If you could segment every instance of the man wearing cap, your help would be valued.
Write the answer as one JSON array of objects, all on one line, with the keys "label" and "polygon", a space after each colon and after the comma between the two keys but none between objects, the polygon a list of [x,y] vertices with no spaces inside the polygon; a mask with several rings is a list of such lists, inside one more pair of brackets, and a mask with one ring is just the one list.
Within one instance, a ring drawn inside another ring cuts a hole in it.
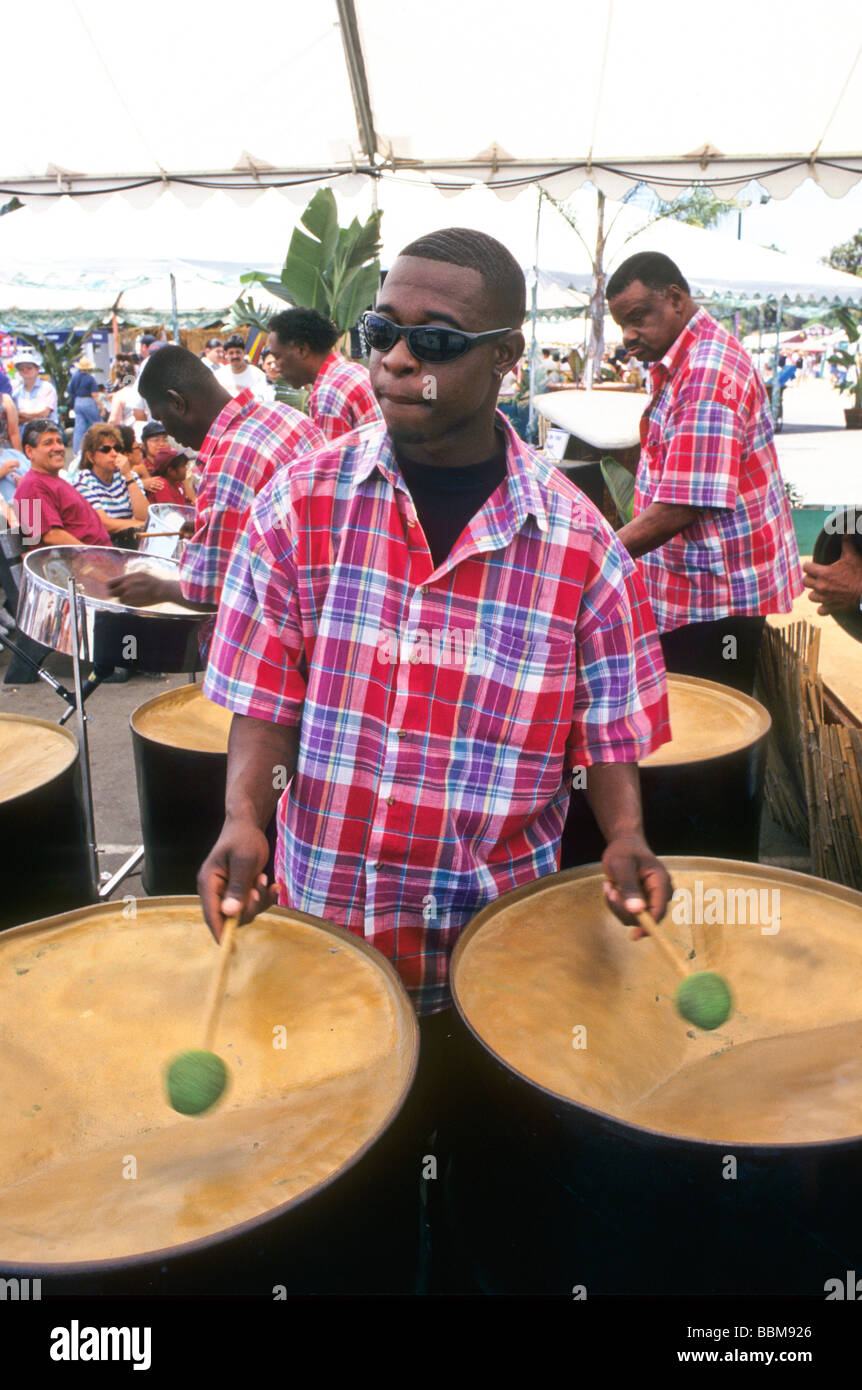
[{"label": "man wearing cap", "polygon": [[766,614],[789,612],[802,589],[798,550],[774,444],[772,420],[763,384],[743,347],[696,303],[678,266],[659,252],[641,252],[625,261],[611,276],[606,291],[609,310],[621,330],[629,356],[651,364],[652,398],[642,420],[633,520],[619,532],[619,538],[639,564],[656,618],[667,668],[752,692]]},{"label": "man wearing cap", "polygon": [[294,389],[312,387],[307,403],[308,413],[328,440],[333,440],[363,425],[379,422],[382,418],[371,385],[367,369],[358,363],[348,361],[334,348],[340,334],[335,324],[314,309],[296,308],[278,313],[270,321],[269,349],[276,358],[281,378]]},{"label": "man wearing cap", "polygon": [[246,359],[244,340],[238,333],[228,338],[224,346],[225,364],[215,370],[215,377],[228,393],[235,397],[245,390],[251,390],[258,400],[264,400],[269,393],[267,380],[265,374]]},{"label": "man wearing cap", "polygon": [[21,427],[31,421],[49,419],[54,422],[58,422],[58,404],[56,390],[50,382],[40,377],[41,359],[32,349],[21,349],[13,360],[21,381],[12,394],[18,413],[19,423]]}]

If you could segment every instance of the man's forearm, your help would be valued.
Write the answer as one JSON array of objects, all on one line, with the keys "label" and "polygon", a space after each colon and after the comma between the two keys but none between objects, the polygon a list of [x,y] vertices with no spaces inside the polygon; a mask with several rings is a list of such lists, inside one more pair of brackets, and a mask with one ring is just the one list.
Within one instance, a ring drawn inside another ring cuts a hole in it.
[{"label": "man's forearm", "polygon": [[51,413],[49,407],[39,411],[30,412],[24,411],[19,408],[18,414],[20,423],[50,418],[49,417]]},{"label": "man's forearm", "polygon": [[655,549],[682,531],[699,517],[701,511],[697,508],[671,505],[656,502],[650,504],[646,509],[618,532],[617,537],[634,559]]},{"label": "man's forearm", "polygon": [[609,843],[616,839],[643,836],[639,772],[637,763],[596,763],[587,768],[585,789],[587,800],[605,839]]},{"label": "man's forearm", "polygon": [[283,790],[294,774],[298,757],[299,729],[293,726],[277,725],[261,719],[235,714],[231,726],[228,750],[227,783],[225,807],[227,820],[251,822],[263,830],[269,824]]}]

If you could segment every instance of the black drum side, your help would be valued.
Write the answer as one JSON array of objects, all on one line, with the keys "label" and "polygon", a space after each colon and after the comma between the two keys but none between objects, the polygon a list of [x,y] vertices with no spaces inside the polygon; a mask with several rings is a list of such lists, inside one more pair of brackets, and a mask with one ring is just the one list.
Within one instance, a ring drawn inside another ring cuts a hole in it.
[{"label": "black drum side", "polygon": [[132,722],[132,733],[139,809],[145,855],[142,880],[145,891],[152,896],[195,892],[197,871],[218,838],[223,825],[227,759],[227,754],[186,749],[159,742],[141,735]]}]

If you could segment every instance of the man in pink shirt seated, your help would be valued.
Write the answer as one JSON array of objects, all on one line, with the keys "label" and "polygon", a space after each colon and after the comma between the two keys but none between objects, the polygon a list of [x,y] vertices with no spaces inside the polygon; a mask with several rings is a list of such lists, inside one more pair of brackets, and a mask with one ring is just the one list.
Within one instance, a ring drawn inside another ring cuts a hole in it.
[{"label": "man in pink shirt seated", "polygon": [[25,545],[29,547],[44,545],[111,545],[110,537],[95,509],[76,488],[58,475],[65,464],[65,446],[57,425],[47,420],[28,422],[23,431],[22,444],[31,466],[17,487],[14,500],[18,512]]},{"label": "man in pink shirt seated", "polygon": [[[47,419],[28,421],[22,432],[22,446],[31,466],[18,485],[14,498],[24,546],[28,548],[55,545],[111,545],[110,537],[95,509],[77,489],[58,475],[65,464],[65,445],[57,424]],[[23,657],[41,664],[50,653],[48,649],[20,632],[16,638],[17,650],[4,677],[4,685],[32,683],[39,678]]]}]

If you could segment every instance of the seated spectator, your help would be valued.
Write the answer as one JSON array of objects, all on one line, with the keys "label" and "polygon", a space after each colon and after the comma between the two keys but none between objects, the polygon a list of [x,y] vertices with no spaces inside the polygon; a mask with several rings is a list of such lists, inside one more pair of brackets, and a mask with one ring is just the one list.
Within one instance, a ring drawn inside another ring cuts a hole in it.
[{"label": "seated spectator", "polygon": [[151,473],[154,460],[158,453],[168,447],[169,442],[166,429],[159,421],[151,420],[144,427],[141,434],[141,440],[143,451],[143,463],[149,473]]},{"label": "seated spectator", "polygon": [[23,450],[31,466],[17,487],[14,500],[19,517],[24,544],[29,547],[51,545],[109,545],[110,537],[96,510],[76,488],[59,476],[65,461],[65,445],[58,426],[48,419],[27,422],[22,432]]},{"label": "seated spectator", "polygon": [[48,419],[55,423],[59,422],[57,396],[54,386],[48,381],[41,378],[40,374],[42,363],[37,353],[31,349],[20,349],[13,359],[20,383],[13,392],[13,397],[18,413],[19,423],[21,427],[32,421]]},{"label": "seated spectator", "polygon": [[6,504],[13,500],[15,489],[29,467],[27,459],[21,450],[21,442],[17,411],[12,396],[5,392],[0,395],[0,497]]},{"label": "seated spectator", "polygon": [[238,334],[233,334],[224,345],[225,364],[215,371],[215,378],[234,398],[243,390],[249,387],[258,400],[263,400],[269,388],[265,374],[257,367],[248,362],[245,352],[244,339]]},{"label": "seated spectator", "polygon": [[186,482],[189,462],[188,456],[184,453],[166,449],[158,454],[153,465],[153,475],[162,481],[162,487],[154,501],[184,506],[194,506],[195,495],[190,481]]},{"label": "seated spectator", "polygon": [[108,424],[91,425],[82,442],[80,469],[74,486],[95,509],[106,530],[114,543],[125,533],[141,529],[145,526],[149,504],[138,477],[132,470],[122,450],[122,440],[117,429]]},{"label": "seated spectator", "polygon": [[78,360],[70,379],[67,394],[67,406],[74,414],[73,452],[78,453],[84,436],[91,425],[103,419],[104,414],[99,395],[100,388],[93,375],[94,363],[88,358],[82,355]]},{"label": "seated spectator", "polygon": [[137,475],[140,485],[150,500],[158,500],[157,495],[164,486],[163,480],[152,476],[152,470],[144,463],[142,443],[136,437],[133,429],[129,426],[117,426],[121,439],[122,451],[126,458],[133,473]]}]

